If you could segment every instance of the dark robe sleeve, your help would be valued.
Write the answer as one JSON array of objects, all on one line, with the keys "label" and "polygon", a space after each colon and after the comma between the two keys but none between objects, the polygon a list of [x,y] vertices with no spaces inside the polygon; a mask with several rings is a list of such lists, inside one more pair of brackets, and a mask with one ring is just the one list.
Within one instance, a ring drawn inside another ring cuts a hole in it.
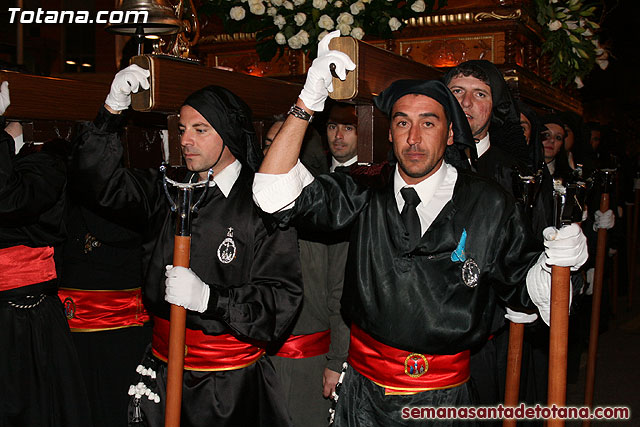
[{"label": "dark robe sleeve", "polygon": [[3,227],[23,227],[38,222],[43,213],[52,209],[61,200],[66,181],[66,166],[63,158],[55,154],[44,150],[24,156],[14,156],[12,137],[4,131],[0,131],[0,221]]},{"label": "dark robe sleeve", "polygon": [[303,295],[300,264],[297,246],[297,236],[293,228],[285,230],[279,230],[269,233],[265,230],[259,231],[260,236],[256,239],[248,282],[228,287],[213,283],[208,308],[204,315],[220,318],[237,334],[251,339],[270,342],[278,339],[288,330],[301,302]]},{"label": "dark robe sleeve", "polygon": [[120,115],[110,114],[103,106],[94,122],[80,124],[75,142],[71,166],[70,189],[86,203],[90,206],[94,204],[106,210],[105,214],[113,221],[128,226],[143,225],[156,210],[159,202],[166,202],[160,196],[157,172],[152,170],[125,169],[122,164],[123,148],[118,133],[122,129],[123,119]]},{"label": "dark robe sleeve", "polygon": [[491,270],[492,282],[498,297],[508,306],[520,311],[534,311],[535,307],[528,294],[527,287],[523,285],[526,281],[528,271],[536,262],[543,249],[539,239],[534,238],[530,227],[521,210],[514,204],[506,209],[510,212],[501,229],[496,252],[494,256]]},{"label": "dark robe sleeve", "polygon": [[365,187],[358,184],[349,174],[339,173],[320,175],[310,184],[305,187],[300,196],[296,199],[294,208],[275,215],[281,222],[288,223],[295,217],[297,221],[311,226],[319,231],[334,231],[343,229],[354,223],[370,199],[370,191]]}]

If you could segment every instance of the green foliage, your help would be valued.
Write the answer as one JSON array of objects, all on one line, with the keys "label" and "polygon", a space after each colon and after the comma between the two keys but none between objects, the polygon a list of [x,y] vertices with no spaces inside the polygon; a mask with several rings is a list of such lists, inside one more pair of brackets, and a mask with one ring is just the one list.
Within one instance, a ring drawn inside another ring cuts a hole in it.
[{"label": "green foliage", "polygon": [[606,51],[600,47],[597,34],[600,25],[593,21],[598,8],[590,0],[535,0],[537,11],[537,21],[543,28],[545,40],[542,46],[542,52],[551,54],[551,77],[552,83],[564,82],[568,84],[575,82],[581,88],[583,78],[591,72],[596,62],[604,69],[608,64]]}]

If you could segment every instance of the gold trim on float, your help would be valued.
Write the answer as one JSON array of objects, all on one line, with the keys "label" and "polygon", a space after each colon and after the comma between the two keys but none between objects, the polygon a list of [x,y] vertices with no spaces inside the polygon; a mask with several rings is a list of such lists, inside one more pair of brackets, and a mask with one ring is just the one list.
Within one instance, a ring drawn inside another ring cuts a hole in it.
[{"label": "gold trim on float", "polygon": [[121,326],[106,328],[70,328],[71,333],[72,332],[97,332],[113,330],[128,328],[133,327],[140,327],[145,326],[148,322],[143,323],[145,324],[136,324]]},{"label": "gold trim on float", "polygon": [[218,34],[210,35],[200,38],[198,45],[199,44],[215,43],[224,42],[234,42],[255,41],[257,33],[255,32],[253,33],[244,33],[222,34]]},{"label": "gold trim on float", "polygon": [[426,391],[431,391],[436,390],[447,389],[459,386],[467,382],[470,377],[468,377],[462,381],[458,383],[440,387],[415,388],[411,388],[393,387],[384,385],[375,381],[371,381],[375,384],[383,388],[392,390],[389,392],[385,391],[385,395],[408,395],[415,394]]},{"label": "gold trim on float", "polygon": [[485,12],[477,13],[474,18],[474,22],[479,22],[487,20],[514,20],[520,18],[522,15],[521,9],[518,9],[512,13],[506,15],[502,15],[494,12],[489,12],[491,13]]}]

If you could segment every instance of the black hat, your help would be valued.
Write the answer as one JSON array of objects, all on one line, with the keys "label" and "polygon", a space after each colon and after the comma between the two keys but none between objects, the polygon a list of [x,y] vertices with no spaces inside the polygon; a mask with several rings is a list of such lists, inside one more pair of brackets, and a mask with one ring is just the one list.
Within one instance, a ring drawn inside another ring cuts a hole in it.
[{"label": "black hat", "polygon": [[253,126],[251,110],[241,99],[230,91],[220,86],[211,85],[197,91],[187,97],[183,105],[188,105],[194,108],[203,116],[222,138],[223,144],[227,146],[236,159],[253,171],[257,171],[263,158],[262,151],[258,149],[256,141],[256,134]]},{"label": "black hat", "polygon": [[467,119],[458,102],[449,89],[441,82],[437,80],[399,80],[394,82],[374,99],[374,105],[390,118],[393,105],[402,97],[409,94],[417,94],[424,95],[433,99],[442,105],[446,115],[452,124],[454,145],[446,147],[445,160],[454,166],[468,169],[469,165],[464,154],[464,149],[469,148],[472,158],[476,158],[476,146]]}]

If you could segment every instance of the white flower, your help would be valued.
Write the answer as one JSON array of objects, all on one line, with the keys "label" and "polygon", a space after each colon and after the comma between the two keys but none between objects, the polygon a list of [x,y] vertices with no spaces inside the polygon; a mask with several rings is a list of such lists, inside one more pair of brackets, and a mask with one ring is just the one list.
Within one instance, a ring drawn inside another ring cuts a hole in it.
[{"label": "white flower", "polygon": [[580,77],[578,76],[576,76],[574,80],[575,83],[577,87],[577,88],[581,89],[580,88],[584,87],[584,85]]},{"label": "white flower", "polygon": [[419,13],[422,12],[424,12],[426,8],[425,4],[423,0],[416,0],[411,6],[411,10],[412,10]]},{"label": "white flower", "polygon": [[284,0],[270,0],[272,5],[279,7],[283,5]]},{"label": "white flower", "polygon": [[296,37],[300,40],[302,45],[307,45],[309,42],[309,36],[307,32],[303,30],[301,30],[293,37]]},{"label": "white flower", "polygon": [[364,32],[361,27],[356,27],[354,28],[353,28],[350,34],[353,38],[358,39],[362,39],[365,33]]},{"label": "white flower", "polygon": [[327,5],[327,1],[325,0],[313,0],[313,7],[319,10],[323,10],[326,6]]},{"label": "white flower", "polygon": [[553,4],[557,3],[558,0],[550,0],[550,3],[555,3]]},{"label": "white flower", "polygon": [[593,34],[590,29],[586,29],[582,34],[582,36],[587,37],[593,36]]},{"label": "white flower", "polygon": [[297,6],[299,6],[305,3],[306,0],[293,0],[293,3]]},{"label": "white flower", "polygon": [[575,21],[567,21],[565,22],[566,24],[568,29],[573,30],[578,28],[578,23]]},{"label": "white flower", "polygon": [[397,18],[393,17],[389,20],[388,24],[392,31],[396,31],[397,30],[401,27],[402,24],[401,23]]},{"label": "white flower", "polygon": [[263,2],[261,1],[263,0],[248,0],[248,3],[251,7],[251,5],[255,5]]},{"label": "white flower", "polygon": [[350,9],[351,14],[356,15],[365,9],[365,6],[363,2],[361,1],[356,1],[355,3],[351,4]]},{"label": "white flower", "polygon": [[258,3],[250,5],[250,12],[256,15],[262,15],[264,14],[266,10],[265,5],[261,2]]},{"label": "white flower", "polygon": [[294,8],[294,6],[292,2],[290,1],[284,1],[283,5],[284,5],[285,8],[289,10],[293,10]]},{"label": "white flower", "polygon": [[281,15],[276,15],[273,20],[274,24],[274,25],[278,26],[279,30],[280,28],[281,30],[286,23],[286,19]]},{"label": "white flower", "polygon": [[326,31],[322,31],[319,35],[318,33],[317,40],[320,41],[328,34],[329,34],[329,32],[325,30]]},{"label": "white flower", "polygon": [[307,16],[303,13],[296,13],[298,14],[294,15],[294,19],[295,23],[299,26],[301,26],[306,22],[307,18]]},{"label": "white flower", "polygon": [[561,28],[562,26],[562,25],[559,20],[555,20],[548,23],[548,29],[551,31],[555,31]]},{"label": "white flower", "polygon": [[337,24],[345,24],[349,25],[353,24],[354,20],[353,16],[349,13],[348,12],[344,12],[340,14],[336,20]]},{"label": "white flower", "polygon": [[230,17],[235,20],[239,21],[245,18],[246,13],[245,9],[241,6],[236,6],[230,9]]},{"label": "white flower", "polygon": [[334,22],[330,16],[325,14],[320,17],[318,21],[318,27],[319,27],[326,30],[332,30],[334,27]]},{"label": "white flower", "polygon": [[297,37],[295,35],[288,39],[288,45],[293,49],[300,49],[302,46],[302,42],[299,37]]},{"label": "white flower", "polygon": [[372,1],[370,0],[360,0],[364,3],[369,3]]},{"label": "white flower", "polygon": [[341,35],[345,36],[350,34],[351,28],[351,26],[347,24],[338,24],[336,28],[336,29],[340,30],[341,34]]},{"label": "white flower", "polygon": [[274,7],[268,7],[266,13],[270,16],[275,16],[277,13],[277,9]]},{"label": "white flower", "polygon": [[287,42],[286,38],[283,33],[279,32],[278,32],[275,37],[275,40],[277,44],[282,45],[286,44]]},{"label": "white flower", "polygon": [[337,8],[341,8],[342,6],[342,1],[337,1],[334,3],[334,7]]}]

